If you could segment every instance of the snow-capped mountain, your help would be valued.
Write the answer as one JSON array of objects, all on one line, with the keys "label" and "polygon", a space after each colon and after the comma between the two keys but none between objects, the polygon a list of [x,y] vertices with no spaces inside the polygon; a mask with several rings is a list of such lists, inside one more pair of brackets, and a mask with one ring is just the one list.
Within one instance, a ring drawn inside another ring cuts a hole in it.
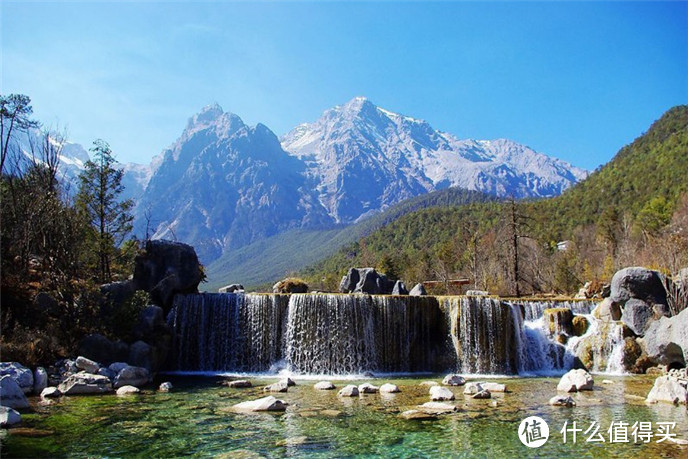
[{"label": "snow-capped mountain", "polygon": [[435,130],[427,122],[382,109],[363,97],[356,97],[347,103],[328,110],[314,123],[300,125],[281,138],[283,149],[306,163],[309,177],[316,183],[320,202],[337,222],[349,223],[410,197],[423,193],[452,186],[481,191],[499,196],[532,197],[547,197],[560,194],[563,190],[587,175],[585,171],[567,163],[536,152],[525,146],[506,139],[490,140],[461,140],[450,134]]},{"label": "snow-capped mountain", "polygon": [[191,118],[179,139],[163,153],[159,163],[151,175],[144,193],[137,206],[135,227],[139,234],[144,234],[146,225],[154,229],[153,237],[176,239],[193,244],[204,262],[215,259],[224,251],[234,249],[291,228],[311,227],[331,223],[330,219],[307,184],[304,163],[283,151],[276,135],[264,125],[248,126],[236,115],[224,112],[218,105],[211,105]]}]

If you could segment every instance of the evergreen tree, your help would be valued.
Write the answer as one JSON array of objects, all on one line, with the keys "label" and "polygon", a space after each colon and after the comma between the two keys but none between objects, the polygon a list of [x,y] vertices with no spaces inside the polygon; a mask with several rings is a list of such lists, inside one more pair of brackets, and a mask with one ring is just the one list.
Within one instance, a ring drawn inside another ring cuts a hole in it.
[{"label": "evergreen tree", "polygon": [[76,200],[79,210],[84,213],[92,225],[94,241],[94,252],[97,257],[98,279],[102,284],[112,280],[112,263],[118,252],[117,248],[131,231],[133,217],[130,213],[133,206],[133,200],[120,201],[120,196],[124,188],[122,184],[123,171],[115,167],[117,163],[107,142],[99,139],[94,142],[94,147],[90,149],[93,155],[93,160],[88,161],[85,165],[85,169],[80,176],[80,187]]}]

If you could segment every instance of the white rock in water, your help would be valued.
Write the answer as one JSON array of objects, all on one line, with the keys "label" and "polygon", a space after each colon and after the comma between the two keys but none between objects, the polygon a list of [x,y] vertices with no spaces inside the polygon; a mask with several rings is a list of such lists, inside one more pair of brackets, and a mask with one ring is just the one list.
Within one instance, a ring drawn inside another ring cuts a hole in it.
[{"label": "white rock in water", "polygon": [[429,393],[433,401],[443,401],[454,400],[455,398],[454,394],[448,389],[444,387],[438,386],[434,386],[430,388]]},{"label": "white rock in water", "polygon": [[463,393],[467,395],[473,395],[478,393],[483,390],[483,388],[482,383],[474,382],[470,382],[465,385]]},{"label": "white rock in water", "polygon": [[347,385],[338,392],[338,396],[343,397],[350,397],[357,396],[359,395],[359,391],[357,386],[353,385]]},{"label": "white rock in water", "polygon": [[686,381],[675,378],[671,376],[661,376],[656,379],[653,387],[648,395],[646,400],[648,403],[663,402],[688,405],[688,393]]},{"label": "white rock in water", "polygon": [[277,399],[272,396],[268,396],[256,400],[243,402],[235,405],[232,407],[237,411],[248,411],[252,412],[263,411],[285,411],[288,404],[282,400]]},{"label": "white rock in water", "polygon": [[360,394],[373,394],[378,392],[379,391],[379,387],[368,383],[364,383],[360,385],[359,384],[358,389]]},{"label": "white rock in water", "polygon": [[136,394],[140,393],[140,389],[136,387],[129,385],[124,385],[126,386],[119,387],[116,392],[116,394],[120,396],[125,395],[129,395]]},{"label": "white rock in water", "polygon": [[288,390],[288,384],[286,380],[282,380],[267,386],[262,389],[267,392],[287,392]]},{"label": "white rock in water", "polygon": [[491,392],[507,392],[507,388],[505,384],[498,383],[492,382],[482,382],[480,383],[482,387],[482,388]]},{"label": "white rock in water", "polygon": [[457,411],[457,407],[453,405],[445,403],[439,402],[427,402],[419,406],[422,411],[435,413],[439,414],[453,412]]},{"label": "white rock in water", "polygon": [[165,382],[161,383],[158,389],[159,392],[169,392],[172,390],[173,386],[171,382]]},{"label": "white rock in water", "polygon": [[288,378],[283,379],[278,382],[283,383],[285,383],[289,387],[295,386],[296,384],[292,379],[287,377]]},{"label": "white rock in water", "polygon": [[570,396],[556,395],[549,400],[549,404],[553,406],[560,406],[571,407],[576,406],[576,403]]},{"label": "white rock in water", "polygon": [[397,393],[401,392],[398,386],[394,384],[388,383],[384,383],[386,384],[381,385],[379,389],[380,393]]},{"label": "white rock in water", "polygon": [[10,427],[18,424],[22,422],[21,416],[18,412],[11,408],[4,406],[0,406],[0,427]]},{"label": "white rock in water", "polygon": [[446,375],[442,382],[442,384],[452,386],[461,386],[465,384],[466,382],[465,378],[459,375],[455,374]]},{"label": "white rock in water", "polygon": [[320,390],[334,390],[336,387],[332,382],[328,381],[323,381],[316,383],[314,386],[315,389]]},{"label": "white rock in water", "polygon": [[557,389],[558,391],[567,392],[573,392],[593,389],[594,382],[592,376],[586,371],[582,369],[575,369],[570,371],[563,376],[558,384]]}]

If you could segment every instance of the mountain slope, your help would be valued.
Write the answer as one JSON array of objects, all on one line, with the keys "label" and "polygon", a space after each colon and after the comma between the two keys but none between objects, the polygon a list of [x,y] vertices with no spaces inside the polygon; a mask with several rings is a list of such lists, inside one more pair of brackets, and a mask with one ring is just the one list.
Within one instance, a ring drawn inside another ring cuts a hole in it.
[{"label": "mountain slope", "polygon": [[585,177],[586,172],[562,161],[537,153],[527,147],[505,139],[489,141],[475,140],[460,140],[450,134],[437,131],[424,121],[397,114],[376,106],[364,97],[357,97],[345,104],[328,110],[314,123],[300,125],[280,139],[284,149],[305,162],[310,176],[317,187],[320,201],[337,222],[348,223],[413,196],[451,186],[480,191],[498,196],[533,197],[547,197],[557,195],[572,184]]}]

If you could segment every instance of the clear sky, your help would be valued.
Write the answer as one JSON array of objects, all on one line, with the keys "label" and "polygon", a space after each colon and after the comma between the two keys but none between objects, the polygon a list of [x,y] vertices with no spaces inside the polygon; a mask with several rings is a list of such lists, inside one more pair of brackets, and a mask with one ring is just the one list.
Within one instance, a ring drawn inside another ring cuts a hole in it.
[{"label": "clear sky", "polygon": [[472,2],[181,2],[45,2],[0,0],[2,66],[0,88],[3,94],[19,92],[31,96],[37,119],[67,128],[71,139],[88,147],[96,137],[109,141],[119,160],[146,163],[178,137],[190,116],[214,101],[251,124],[262,122],[280,136],[299,123],[317,119],[324,110],[362,94],[383,108],[426,120],[436,128],[464,138],[508,138],[590,170],[606,162],[623,146],[639,135],[670,106],[688,103],[688,2]]}]

